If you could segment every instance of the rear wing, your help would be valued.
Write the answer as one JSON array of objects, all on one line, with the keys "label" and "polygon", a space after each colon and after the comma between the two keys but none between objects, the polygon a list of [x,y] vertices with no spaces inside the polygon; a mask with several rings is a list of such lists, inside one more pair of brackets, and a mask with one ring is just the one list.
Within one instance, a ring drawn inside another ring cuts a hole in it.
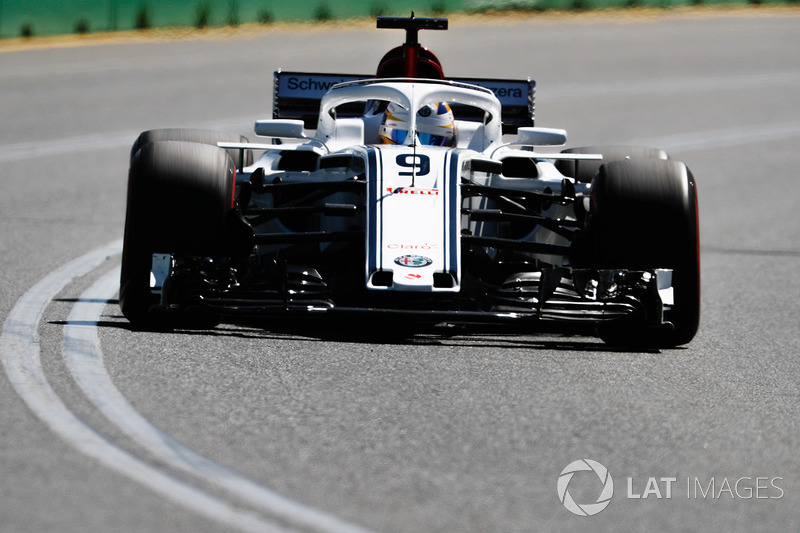
[{"label": "rear wing", "polygon": [[[274,74],[273,118],[294,119],[303,120],[307,129],[316,129],[320,102],[325,93],[336,84],[341,83],[374,78],[369,75],[358,75],[292,72],[278,70]],[[519,127],[534,126],[534,103],[535,81],[480,78],[454,78],[450,81],[480,86],[491,90],[499,100],[502,106],[502,117],[503,133],[515,133]],[[483,121],[483,116],[478,114],[474,108],[454,105],[453,110],[458,120]],[[337,112],[338,116],[362,116],[365,106],[356,104],[339,108]]]}]

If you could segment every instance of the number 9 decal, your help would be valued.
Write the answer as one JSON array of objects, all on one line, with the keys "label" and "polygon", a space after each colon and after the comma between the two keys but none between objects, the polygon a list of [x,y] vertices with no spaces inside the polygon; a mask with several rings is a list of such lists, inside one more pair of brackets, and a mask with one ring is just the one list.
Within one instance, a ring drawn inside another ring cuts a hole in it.
[{"label": "number 9 decal", "polygon": [[397,174],[400,176],[426,176],[430,171],[430,160],[428,156],[423,154],[401,154],[396,157],[396,164],[401,167],[411,169],[410,171],[401,171]]}]

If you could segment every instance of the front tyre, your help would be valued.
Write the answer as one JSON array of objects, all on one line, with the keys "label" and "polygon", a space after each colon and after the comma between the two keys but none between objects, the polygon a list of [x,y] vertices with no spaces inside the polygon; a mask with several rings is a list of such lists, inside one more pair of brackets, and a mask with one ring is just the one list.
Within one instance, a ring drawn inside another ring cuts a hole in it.
[{"label": "front tyre", "polygon": [[139,148],[132,158],[129,176],[125,229],[120,284],[120,304],[123,314],[135,327],[145,329],[160,329],[173,326],[151,311],[159,302],[159,296],[152,293],[150,279],[153,253],[171,254],[178,253],[200,256],[229,255],[234,241],[230,234],[231,220],[234,215],[235,173],[234,163],[226,151],[218,147],[197,143],[160,141],[147,144]]},{"label": "front tyre", "polygon": [[590,225],[595,247],[595,260],[598,268],[640,270],[663,268],[673,270],[672,280],[674,305],[664,313],[664,320],[672,323],[674,329],[649,330],[639,325],[629,325],[606,328],[598,332],[605,341],[614,344],[631,344],[658,347],[673,347],[691,342],[698,329],[700,314],[700,277],[698,212],[696,183],[689,169],[681,162],[657,159],[633,159],[612,162],[601,166],[591,185],[592,205]]}]

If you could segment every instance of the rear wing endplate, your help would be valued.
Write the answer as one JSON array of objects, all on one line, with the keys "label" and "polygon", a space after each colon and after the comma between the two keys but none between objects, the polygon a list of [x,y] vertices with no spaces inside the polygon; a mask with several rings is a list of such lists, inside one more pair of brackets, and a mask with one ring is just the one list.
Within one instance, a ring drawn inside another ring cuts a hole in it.
[{"label": "rear wing endplate", "polygon": [[[371,78],[375,76],[359,75],[292,72],[278,70],[274,73],[273,118],[303,120],[307,129],[316,129],[320,102],[325,93],[336,84]],[[535,81],[480,78],[454,78],[450,81],[480,86],[491,90],[499,100],[502,106],[503,133],[515,133],[519,127],[528,127],[534,125],[534,103]],[[453,106],[455,117],[462,120],[483,121],[483,116],[478,116],[473,107]],[[339,116],[361,116],[365,110],[363,104],[336,110]]]}]

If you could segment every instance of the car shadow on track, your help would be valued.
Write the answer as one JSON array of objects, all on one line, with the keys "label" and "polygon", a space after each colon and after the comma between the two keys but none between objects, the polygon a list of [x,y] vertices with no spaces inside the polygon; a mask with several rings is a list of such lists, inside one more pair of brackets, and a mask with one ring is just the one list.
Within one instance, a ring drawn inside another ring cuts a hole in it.
[{"label": "car shadow on track", "polygon": [[334,323],[312,328],[296,324],[282,324],[264,331],[266,338],[302,338],[315,341],[383,345],[456,346],[502,349],[515,349],[585,352],[647,353],[658,353],[658,350],[644,350],[610,346],[595,338],[589,337],[526,331],[517,327],[477,324],[402,325],[374,322],[367,324],[343,326]]},{"label": "car shadow on track", "polygon": [[[507,326],[435,324],[399,324],[382,321],[357,322],[329,321],[324,320],[272,319],[269,324],[247,322],[221,325],[211,329],[175,329],[151,334],[215,337],[225,337],[271,341],[294,341],[348,343],[376,345],[450,346],[460,346],[499,349],[556,351],[592,353],[616,353],[647,354],[660,353],[660,350],[610,346],[593,337],[530,332]],[[105,315],[106,319],[97,323],[98,328],[136,331],[122,315]]]}]

